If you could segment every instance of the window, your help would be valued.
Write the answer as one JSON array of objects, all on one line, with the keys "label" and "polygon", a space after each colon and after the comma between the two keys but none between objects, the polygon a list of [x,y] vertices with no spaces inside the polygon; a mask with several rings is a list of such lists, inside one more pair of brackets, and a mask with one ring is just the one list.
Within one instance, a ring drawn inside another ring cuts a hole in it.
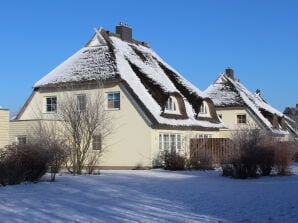
[{"label": "window", "polygon": [[200,109],[199,114],[202,115],[208,115],[209,113],[208,104],[204,101],[203,101],[200,107]]},{"label": "window", "polygon": [[212,135],[210,134],[198,134],[196,137],[200,139],[212,138]]},{"label": "window", "polygon": [[27,143],[27,141],[26,136],[18,136],[17,135],[16,140],[17,145],[22,145]]},{"label": "window", "polygon": [[77,103],[78,109],[80,111],[85,111],[86,109],[86,95],[77,95],[77,101],[78,105]]},{"label": "window", "polygon": [[179,113],[178,103],[176,98],[172,96],[170,96],[167,101],[166,103],[165,110],[168,113],[180,114]]},{"label": "window", "polygon": [[107,93],[107,100],[108,98],[107,107],[109,109],[120,109],[120,92],[109,92],[111,93]]},{"label": "window", "polygon": [[95,150],[101,150],[102,148],[102,140],[101,135],[93,135],[92,140],[92,149]]},{"label": "window", "polygon": [[182,149],[182,145],[181,134],[168,134],[162,133],[160,134],[159,135],[159,149],[162,151],[166,150],[170,151],[174,151],[174,152],[178,151]]},{"label": "window", "polygon": [[46,112],[56,112],[57,110],[57,98],[56,96],[52,96],[50,97],[46,97]]},{"label": "window", "polygon": [[242,115],[237,115],[237,124],[246,124],[247,123],[246,116],[245,114],[240,114]]}]

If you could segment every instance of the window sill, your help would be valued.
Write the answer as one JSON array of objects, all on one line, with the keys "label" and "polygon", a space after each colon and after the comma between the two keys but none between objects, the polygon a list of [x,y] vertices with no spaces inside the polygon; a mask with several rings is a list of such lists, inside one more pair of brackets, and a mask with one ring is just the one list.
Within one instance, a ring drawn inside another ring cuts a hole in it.
[{"label": "window sill", "polygon": [[119,108],[106,108],[105,111],[119,111],[121,109]]},{"label": "window sill", "polygon": [[164,112],[165,114],[169,114],[180,115],[182,114],[178,111],[166,110]]}]

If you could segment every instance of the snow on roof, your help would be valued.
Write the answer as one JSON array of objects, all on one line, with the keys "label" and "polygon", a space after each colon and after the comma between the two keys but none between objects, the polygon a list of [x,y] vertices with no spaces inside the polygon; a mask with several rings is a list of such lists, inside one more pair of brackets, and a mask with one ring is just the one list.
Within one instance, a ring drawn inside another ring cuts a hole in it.
[{"label": "snow on roof", "polygon": [[[113,79],[118,77],[127,82],[137,96],[144,105],[152,114],[159,124],[186,126],[197,126],[209,128],[219,128],[224,126],[220,123],[203,120],[197,120],[194,109],[198,105],[190,99],[196,98],[199,103],[205,98],[205,94],[189,82],[185,78],[166,63],[151,49],[147,46],[136,41],[128,42],[123,40],[116,35],[104,30],[101,27],[86,45],[72,56],[53,70],[34,85],[35,88],[62,83]],[[158,86],[161,91],[160,94],[167,95],[178,92],[183,98],[187,115],[187,119],[177,119],[161,117],[163,106],[144,85],[141,79],[145,79],[154,85]]]},{"label": "snow on roof", "polygon": [[116,69],[113,63],[109,50],[107,46],[98,46],[96,47],[85,47],[81,49],[72,56],[49,73],[35,84],[34,87],[38,87],[46,85],[53,84],[69,82],[76,82],[90,80],[96,80],[98,79],[103,80],[115,77]]},{"label": "snow on roof", "polygon": [[255,94],[251,93],[248,89],[237,80],[228,76],[224,73],[222,73],[213,84],[212,84],[203,92],[206,94],[213,100],[216,107],[249,107],[260,120],[272,131],[276,133],[284,133],[286,132],[280,129],[275,129],[270,121],[266,118],[262,112],[263,111],[267,112],[278,117],[289,119],[283,113],[274,108],[270,105],[261,97],[259,93]]}]

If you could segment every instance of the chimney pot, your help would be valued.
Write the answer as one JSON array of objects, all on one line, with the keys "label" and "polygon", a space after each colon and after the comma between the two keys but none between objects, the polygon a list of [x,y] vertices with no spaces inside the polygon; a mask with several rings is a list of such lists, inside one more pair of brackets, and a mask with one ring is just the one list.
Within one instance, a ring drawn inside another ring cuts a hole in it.
[{"label": "chimney pot", "polygon": [[132,42],[132,28],[128,26],[129,25],[122,22],[120,22],[119,25],[116,26],[116,33],[120,35],[121,39],[128,42]]}]

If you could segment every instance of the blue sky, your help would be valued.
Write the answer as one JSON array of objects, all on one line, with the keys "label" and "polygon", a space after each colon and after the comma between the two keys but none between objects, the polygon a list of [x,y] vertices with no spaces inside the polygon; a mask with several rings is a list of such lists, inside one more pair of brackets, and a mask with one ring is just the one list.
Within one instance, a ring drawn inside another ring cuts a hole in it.
[{"label": "blue sky", "polygon": [[0,10],[0,25],[1,29],[0,42],[0,106],[11,109],[12,114],[19,110],[30,95],[33,84],[82,47],[93,34],[93,28],[101,26],[110,31],[114,31],[116,25],[120,22],[128,23],[133,29],[134,38],[142,41],[149,42],[152,48],[166,61],[200,89],[205,90],[227,66],[235,69],[235,75],[249,90],[254,91],[259,88],[264,98],[272,105],[283,112],[285,106],[295,106],[298,100],[298,1],[282,0],[241,0],[152,0],[148,1],[134,0],[112,0],[108,1],[90,0],[85,0],[17,1],[1,1]]}]

